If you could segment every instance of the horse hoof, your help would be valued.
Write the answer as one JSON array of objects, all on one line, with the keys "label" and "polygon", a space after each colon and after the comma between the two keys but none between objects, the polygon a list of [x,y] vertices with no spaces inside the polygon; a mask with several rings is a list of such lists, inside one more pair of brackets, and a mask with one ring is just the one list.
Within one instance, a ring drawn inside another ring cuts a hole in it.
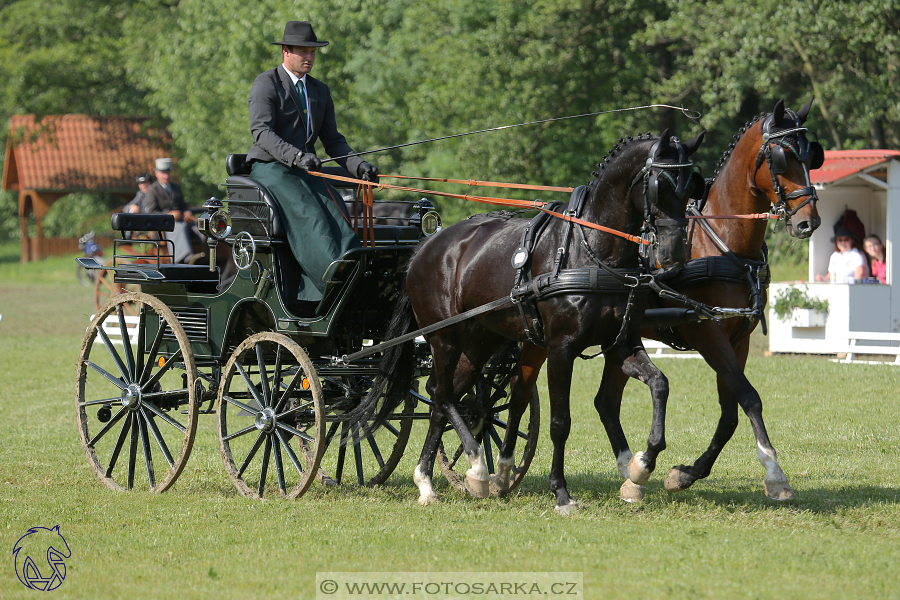
[{"label": "horse hoof", "polygon": [[797,497],[787,481],[781,482],[775,482],[769,483],[764,481],[764,490],[767,497],[777,501],[788,501],[793,500]]},{"label": "horse hoof", "polygon": [[683,491],[692,486],[696,479],[686,471],[681,469],[688,468],[683,465],[671,468],[664,481],[664,487],[668,492],[673,493]]},{"label": "horse hoof", "polygon": [[634,483],[638,485],[643,485],[648,482],[652,473],[647,467],[644,461],[644,452],[637,452],[628,463],[628,478]]},{"label": "horse hoof", "polygon": [[641,503],[644,499],[644,487],[634,483],[630,480],[626,480],[620,488],[620,498],[625,501],[631,503]]},{"label": "horse hoof", "polygon": [[500,497],[505,495],[508,491],[510,482],[508,477],[505,477],[498,474],[490,475],[489,492],[492,497]]},{"label": "horse hoof", "polygon": [[465,486],[468,492],[475,498],[482,499],[488,497],[490,492],[490,482],[487,480],[478,480],[466,475],[465,482]]},{"label": "horse hoof", "polygon": [[439,503],[440,501],[439,497],[433,494],[431,495],[421,495],[418,499],[418,503],[422,506],[426,506]]},{"label": "horse hoof", "polygon": [[560,505],[555,506],[554,510],[559,514],[563,516],[570,516],[577,513],[580,508],[575,500],[570,500],[568,504],[560,506]]}]

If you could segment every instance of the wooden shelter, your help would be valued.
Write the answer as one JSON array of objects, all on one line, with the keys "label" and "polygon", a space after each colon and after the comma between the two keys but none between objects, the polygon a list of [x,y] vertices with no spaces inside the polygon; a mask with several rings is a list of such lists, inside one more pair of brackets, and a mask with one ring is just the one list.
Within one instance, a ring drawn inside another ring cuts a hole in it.
[{"label": "wooden shelter", "polygon": [[[81,115],[51,115],[38,120],[34,115],[16,115],[10,119],[1,189],[17,191],[19,195],[18,210],[22,235],[22,262],[42,259],[55,249],[43,235],[43,219],[52,204],[62,197],[74,192],[104,193],[121,196],[125,202],[138,192],[134,177],[139,173],[151,171],[154,159],[170,154],[171,137],[166,130],[147,129],[147,119],[140,117],[97,117]],[[30,239],[27,222],[33,213],[36,224],[36,236]]]},{"label": "wooden shelter", "polygon": [[[798,286],[810,296],[829,302],[829,312],[808,319],[806,310],[782,322],[770,311],[770,351],[777,352],[831,354],[876,353],[900,355],[900,293],[893,293],[895,284],[900,291],[900,150],[852,150],[848,151],[826,151],[824,167],[811,173],[810,179],[816,188],[819,199],[817,206],[822,223],[809,240],[808,282],[774,282],[770,288],[770,301],[784,290]],[[846,209],[854,209],[867,234],[876,234],[884,241],[887,266],[886,285],[874,283],[869,280],[851,283],[815,283],[815,275],[827,273],[830,255],[834,250],[834,226]]]}]

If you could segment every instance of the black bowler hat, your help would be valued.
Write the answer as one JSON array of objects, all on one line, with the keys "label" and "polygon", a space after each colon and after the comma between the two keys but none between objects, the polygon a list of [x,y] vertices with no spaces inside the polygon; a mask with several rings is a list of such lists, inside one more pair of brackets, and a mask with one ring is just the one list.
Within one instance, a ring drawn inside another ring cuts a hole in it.
[{"label": "black bowler hat", "polygon": [[328,45],[328,41],[319,41],[313,30],[311,23],[307,21],[289,21],[284,28],[283,40],[271,43],[275,45],[281,45],[307,47],[320,47]]}]

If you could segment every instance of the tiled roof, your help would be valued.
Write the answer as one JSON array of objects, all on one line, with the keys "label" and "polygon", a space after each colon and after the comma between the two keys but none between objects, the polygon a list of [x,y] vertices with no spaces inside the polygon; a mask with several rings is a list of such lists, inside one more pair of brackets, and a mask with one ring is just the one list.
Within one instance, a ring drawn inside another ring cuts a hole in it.
[{"label": "tiled roof", "polygon": [[810,173],[810,178],[814,184],[829,184],[860,172],[872,166],[894,159],[900,158],[900,151],[894,150],[851,150],[847,151],[825,151],[825,161],[821,168]]},{"label": "tiled roof", "polygon": [[143,130],[146,118],[124,117],[98,117],[79,115],[46,116],[37,123],[33,115],[14,115],[10,119],[2,183],[2,189],[61,190],[129,191],[136,188],[135,177],[139,173],[152,171],[154,158],[168,156],[172,138],[166,130]]}]

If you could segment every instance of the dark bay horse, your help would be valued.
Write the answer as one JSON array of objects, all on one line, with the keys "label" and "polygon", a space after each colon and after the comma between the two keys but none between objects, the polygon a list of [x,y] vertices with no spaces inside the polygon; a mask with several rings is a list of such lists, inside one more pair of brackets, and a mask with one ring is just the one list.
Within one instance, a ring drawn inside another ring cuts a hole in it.
[{"label": "dark bay horse", "polygon": [[[767,266],[756,298],[748,280],[761,265],[767,220],[707,219],[712,234],[696,219],[690,224],[691,260],[681,275],[689,274],[692,265],[703,266],[713,261],[732,269],[732,278],[698,277],[670,285],[697,302],[719,307],[758,308],[755,316],[694,322],[668,327],[655,328],[651,317],[642,324],[640,335],[698,351],[716,373],[721,416],[708,449],[691,466],[679,465],[672,468],[663,482],[670,493],[687,489],[697,480],[708,476],[716,459],[737,428],[739,405],[749,418],[757,445],[757,456],[765,470],[764,491],[769,498],[787,501],[795,495],[778,461],[763,420],[761,398],[744,374],[749,348],[750,334],[759,322],[766,302]],[[799,239],[807,239],[820,224],[815,189],[810,185],[809,171],[822,166],[822,146],[807,139],[804,124],[813,100],[796,113],[785,109],[782,99],[770,115],[763,115],[742,128],[720,161],[700,213],[704,215],[738,215],[774,211],[785,223],[789,233]],[[645,483],[650,474],[646,469],[637,469],[618,417],[627,375],[616,365],[607,360],[595,404],[608,435],[622,475],[638,485]],[[675,306],[654,296],[648,301],[651,307]]]},{"label": "dark bay horse", "polygon": [[[637,279],[614,288],[590,287],[522,298],[520,305],[534,301],[527,309],[508,304],[428,334],[434,365],[426,387],[433,403],[429,431],[413,477],[420,491],[419,503],[427,504],[437,499],[431,482],[436,451],[448,420],[457,432],[471,467],[466,473],[466,486],[475,497],[487,496],[491,480],[500,491],[507,488],[513,464],[512,452],[499,457],[496,476],[489,477],[483,451],[456,409],[456,402],[470,389],[485,364],[512,339],[522,343],[540,336],[548,356],[552,439],[555,446],[549,486],[556,496],[556,510],[567,514],[575,505],[567,490],[563,469],[564,446],[570,429],[569,400],[573,361],[587,346],[602,345],[608,361],[649,386],[655,413],[650,446],[665,446],[661,438],[668,387],[666,377],[653,365],[641,344],[636,321],[625,316],[642,309],[646,293],[633,293]],[[386,338],[394,338],[420,327],[425,327],[510,296],[517,281],[517,265],[526,265],[519,275],[536,284],[542,274],[560,274],[541,281],[560,286],[572,275],[616,280],[599,262],[616,272],[633,272],[639,265],[638,244],[606,232],[550,218],[529,256],[530,263],[522,261],[527,229],[536,223],[497,214],[471,218],[451,226],[422,244],[407,268],[407,295],[399,300]],[[621,140],[593,175],[579,219],[634,235],[646,224],[648,238],[654,241],[656,261],[665,269],[680,267],[687,258],[682,217],[689,195],[702,187],[688,158],[699,147],[703,134],[683,143],[669,137],[667,129],[660,137],[642,136]],[[391,412],[407,395],[413,367],[412,343],[385,350],[379,376],[359,413],[370,414],[378,405],[378,420]],[[518,376],[513,385],[521,405],[509,411],[521,417],[532,390]],[[507,438],[516,436],[518,417],[508,423]],[[563,213],[575,217],[574,197]]]}]

